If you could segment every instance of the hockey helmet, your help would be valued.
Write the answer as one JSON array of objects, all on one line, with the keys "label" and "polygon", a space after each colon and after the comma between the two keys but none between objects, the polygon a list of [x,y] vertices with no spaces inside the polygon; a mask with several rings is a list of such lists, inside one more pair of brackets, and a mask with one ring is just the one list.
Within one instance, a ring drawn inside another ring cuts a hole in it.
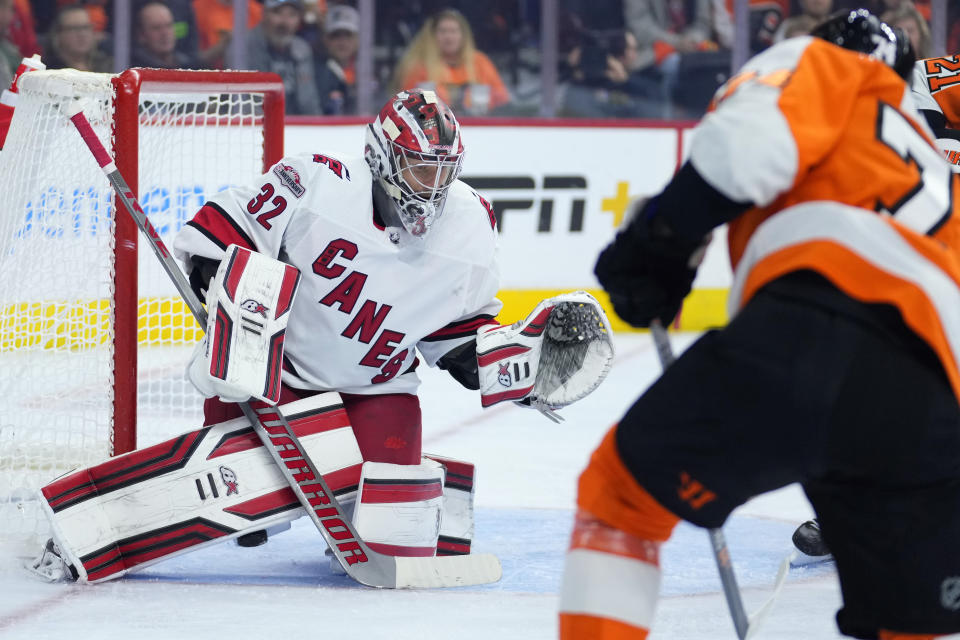
[{"label": "hockey helmet", "polygon": [[413,236],[422,237],[442,214],[449,189],[459,175],[462,167],[463,150],[460,127],[452,111],[432,90],[413,89],[399,92],[390,99],[366,130],[365,158],[373,174],[375,199],[380,213],[388,223],[397,218],[405,229]]},{"label": "hockey helmet", "polygon": [[905,80],[909,79],[916,59],[916,55],[909,39],[900,29],[891,27],[865,9],[858,9],[849,11],[838,12],[813,29],[810,35],[823,39],[843,48],[863,53],[886,63]]}]

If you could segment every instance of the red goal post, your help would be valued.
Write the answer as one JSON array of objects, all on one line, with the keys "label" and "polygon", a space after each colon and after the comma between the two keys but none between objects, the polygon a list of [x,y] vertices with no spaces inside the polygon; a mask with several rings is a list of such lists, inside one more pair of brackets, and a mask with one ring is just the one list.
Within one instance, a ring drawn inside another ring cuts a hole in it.
[{"label": "red goal post", "polygon": [[[135,194],[139,194],[139,138],[141,123],[141,96],[145,93],[171,94],[215,91],[228,94],[261,92],[263,96],[263,111],[260,122],[263,128],[262,173],[283,156],[284,89],[280,77],[272,73],[237,71],[198,71],[133,68],[124,72],[112,80],[115,90],[115,119],[113,141],[121,140],[123,144],[115,144],[112,151],[118,168]],[[136,403],[129,400],[136,397],[138,328],[137,313],[139,296],[137,277],[116,282],[116,331],[114,339],[115,360],[119,363],[127,363],[134,368],[115,383],[114,408],[114,456],[137,448]],[[138,257],[138,229],[129,215],[116,216],[116,272],[137,274]],[[216,127],[219,116],[214,114],[209,124]],[[206,114],[190,115],[205,120]],[[116,197],[114,207],[123,207]],[[208,126],[204,120],[199,126]]]},{"label": "red goal post", "polygon": [[117,75],[84,73],[71,70],[35,71],[20,79],[18,104],[0,158],[0,538],[40,537],[47,526],[34,498],[37,487],[68,471],[199,426],[202,399],[184,378],[184,365],[201,333],[151,251],[138,251],[137,227],[115,197],[108,182],[65,115],[67,105],[79,99],[89,120],[166,244],[172,247],[174,234],[215,191],[254,180],[283,156],[284,88],[278,75],[258,72],[131,69]]}]

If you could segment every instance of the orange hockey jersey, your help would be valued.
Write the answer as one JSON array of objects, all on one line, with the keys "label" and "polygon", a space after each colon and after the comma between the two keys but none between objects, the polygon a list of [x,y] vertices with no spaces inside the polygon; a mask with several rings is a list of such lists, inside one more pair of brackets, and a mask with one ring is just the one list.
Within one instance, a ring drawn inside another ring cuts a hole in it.
[{"label": "orange hockey jersey", "polygon": [[911,87],[918,109],[940,113],[945,121],[945,128],[958,130],[957,134],[950,132],[935,132],[937,146],[941,148],[955,172],[960,172],[960,56],[947,57],[919,60],[915,65],[911,82]]},{"label": "orange hockey jersey", "polygon": [[918,108],[937,111],[943,114],[949,128],[960,128],[960,56],[953,56],[920,60],[915,65],[911,85]]},{"label": "orange hockey jersey", "polygon": [[852,298],[868,302],[897,306],[906,324],[936,351],[960,400],[960,183],[933,143],[932,133],[918,112],[907,85],[884,63],[810,37],[800,37],[778,44],[748,62],[741,72],[718,91],[715,109],[697,126],[691,146],[690,162],[707,183],[733,201],[756,205],[729,224],[729,253],[736,272],[729,302],[732,316],[761,286],[793,270],[815,270]]}]

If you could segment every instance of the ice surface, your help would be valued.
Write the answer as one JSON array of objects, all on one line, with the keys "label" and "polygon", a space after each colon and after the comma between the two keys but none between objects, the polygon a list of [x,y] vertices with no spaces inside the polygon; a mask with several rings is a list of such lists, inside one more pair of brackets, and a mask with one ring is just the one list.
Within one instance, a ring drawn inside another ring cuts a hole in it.
[{"label": "ice surface", "polygon": [[[328,572],[322,539],[304,518],[260,548],[246,549],[227,543],[163,562],[118,581],[93,586],[46,584],[19,569],[18,549],[0,547],[0,638],[108,640],[191,638],[243,640],[282,637],[370,640],[502,640],[555,638],[559,582],[573,510],[576,478],[596,444],[640,392],[660,373],[648,335],[617,336],[618,355],[608,380],[591,396],[561,412],[567,421],[557,426],[531,410],[501,405],[483,413],[476,394],[459,388],[443,371],[423,371],[424,451],[476,462],[478,469],[476,550],[498,553],[503,563],[504,577],[498,584],[441,591],[394,591],[369,589]],[[682,524],[664,550],[662,596],[652,639],[719,640],[736,637],[724,602],[705,531]],[[726,533],[748,611],[758,608],[769,595],[778,564],[791,550],[790,535],[797,524],[811,516],[809,505],[798,487],[789,487],[746,504],[727,522]],[[792,569],[782,592],[758,637],[772,640],[840,638],[832,618],[840,600],[833,566],[820,564]],[[690,342],[694,336],[674,336],[677,351]]]}]

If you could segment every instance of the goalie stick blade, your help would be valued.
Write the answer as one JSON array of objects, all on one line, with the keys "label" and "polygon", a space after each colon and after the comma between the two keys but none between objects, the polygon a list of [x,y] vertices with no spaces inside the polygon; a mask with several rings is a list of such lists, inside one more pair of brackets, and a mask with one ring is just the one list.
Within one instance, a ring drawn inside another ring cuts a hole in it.
[{"label": "goalie stick blade", "polygon": [[390,556],[372,551],[363,544],[367,560],[361,564],[355,564],[345,568],[348,575],[362,585],[377,588],[410,589],[447,588],[478,585],[496,582],[502,577],[502,568],[499,560],[494,554],[472,554],[456,556],[428,557],[406,557]]},{"label": "goalie stick blade", "polygon": [[793,559],[795,554],[791,553],[781,561],[771,594],[758,610],[749,616],[749,623],[744,640],[749,640],[755,636],[771,611],[773,606],[783,587]]},{"label": "goalie stick blade", "polygon": [[396,583],[393,588],[445,588],[478,585],[496,582],[502,577],[502,568],[499,560],[494,554],[469,554],[469,555],[420,558],[396,557]]}]

